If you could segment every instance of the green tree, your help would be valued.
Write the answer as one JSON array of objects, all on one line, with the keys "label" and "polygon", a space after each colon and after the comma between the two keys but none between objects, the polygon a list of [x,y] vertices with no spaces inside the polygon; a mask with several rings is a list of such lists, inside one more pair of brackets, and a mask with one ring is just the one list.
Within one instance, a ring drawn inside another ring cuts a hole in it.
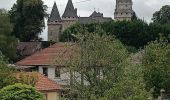
[{"label": "green tree", "polygon": [[5,56],[6,57],[10,59],[8,60],[14,60],[16,57],[16,53],[17,39],[13,36],[11,35],[12,29],[12,24],[10,22],[10,18],[9,20],[8,14],[6,10],[0,9],[0,20],[1,18],[0,23],[0,52],[2,52]]},{"label": "green tree", "polygon": [[12,33],[18,38],[22,41],[24,41],[39,40],[39,35],[43,30],[45,26],[44,18],[46,15],[46,8],[48,8],[44,5],[42,0],[17,0],[16,5],[15,3],[10,11],[10,15],[11,21],[14,25],[14,29]]},{"label": "green tree", "polygon": [[153,19],[152,17],[153,22],[159,23],[162,24],[169,24],[170,22],[170,5],[166,5],[164,6],[158,11],[156,11],[153,15]]},{"label": "green tree", "polygon": [[[78,39],[76,43],[77,49],[76,47],[72,48],[75,53],[75,54],[68,63],[69,68],[74,74],[72,75],[73,77],[71,88],[71,93],[77,93],[80,97],[84,97],[89,100],[102,100],[104,99],[109,100],[116,99],[114,100],[119,100],[119,98],[122,98],[122,100],[126,100],[134,97],[143,98],[147,98],[146,93],[142,79],[138,81],[137,78],[143,78],[136,76],[139,74],[135,73],[136,77],[132,77],[133,71],[127,72],[131,73],[131,74],[130,78],[128,73],[126,76],[126,81],[123,79],[125,79],[124,74],[126,74],[124,68],[128,65],[129,61],[126,65],[126,62],[125,62],[129,55],[125,48],[121,43],[120,41],[112,37],[106,35],[105,33],[101,34],[101,32],[105,32],[103,30],[99,29],[92,33],[87,33],[89,32],[83,30],[81,36],[80,34],[76,35]],[[122,95],[118,95],[113,93],[123,93]],[[125,87],[126,89],[119,90],[118,88],[121,88]],[[109,93],[114,95],[109,95],[105,95]],[[124,97],[123,94],[126,94],[127,97]],[[129,82],[128,85],[124,83]],[[130,93],[126,91],[128,91],[129,89]],[[118,84],[123,83],[120,85]],[[132,87],[135,86],[137,87]]]},{"label": "green tree", "polygon": [[0,54],[0,89],[8,85],[14,84],[16,80],[16,79],[17,78],[13,77],[13,72],[14,74],[15,70],[11,68],[8,66],[7,67],[7,62],[4,57],[4,56]]},{"label": "green tree", "polygon": [[170,63],[170,44],[166,43],[168,42],[159,41],[161,42],[156,41],[149,44],[149,45],[145,47],[143,57],[142,64],[144,68],[144,79],[145,79],[148,90],[152,88],[154,88],[154,92],[158,94],[161,89],[165,89],[168,92],[170,92],[170,67],[169,69]]},{"label": "green tree", "polygon": [[44,100],[43,95],[39,92],[35,90],[36,89],[28,85],[20,84],[14,84],[16,85],[11,85],[3,88],[3,89],[0,90],[0,100]]}]

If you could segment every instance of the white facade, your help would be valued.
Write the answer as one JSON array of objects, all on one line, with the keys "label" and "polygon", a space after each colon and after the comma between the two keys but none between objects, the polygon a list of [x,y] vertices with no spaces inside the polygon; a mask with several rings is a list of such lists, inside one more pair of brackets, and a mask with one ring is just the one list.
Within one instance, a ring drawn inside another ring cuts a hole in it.
[{"label": "white facade", "polygon": [[38,71],[39,73],[44,74],[43,69],[43,68],[47,68],[47,75],[48,73],[47,77],[52,80],[53,80],[59,84],[62,85],[70,85],[70,78],[71,76],[69,70],[68,72],[65,68],[61,68],[57,69],[61,72],[59,74],[61,75],[58,77],[56,77],[56,67],[43,66],[39,66]]}]

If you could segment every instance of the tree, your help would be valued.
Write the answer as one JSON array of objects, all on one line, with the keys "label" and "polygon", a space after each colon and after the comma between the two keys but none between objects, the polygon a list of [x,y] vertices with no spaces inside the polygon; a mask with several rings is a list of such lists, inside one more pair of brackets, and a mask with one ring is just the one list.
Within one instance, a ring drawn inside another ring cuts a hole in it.
[{"label": "tree", "polygon": [[11,85],[3,88],[3,89],[0,90],[0,100],[44,100],[43,95],[39,92],[35,90],[36,89],[28,85],[20,84],[14,84],[16,85]]},{"label": "tree", "polygon": [[165,89],[167,91],[165,92],[170,92],[169,89],[170,91],[170,67],[169,69],[170,63],[170,44],[161,40],[162,41],[156,41],[151,43],[147,46],[145,47],[143,57],[142,64],[144,68],[144,77],[148,90],[152,88],[154,88],[154,93],[159,94],[159,92],[161,89]]},{"label": "tree", "polygon": [[[71,93],[75,93],[82,98],[84,97],[89,100],[105,100],[103,99],[110,100],[121,100],[118,98],[122,98],[122,100],[128,100],[122,95],[117,95],[113,93],[117,93],[115,92],[126,94],[129,99],[133,97],[142,97],[146,96],[144,92],[146,92],[147,93],[144,88],[142,81],[134,81],[137,83],[130,83],[135,78],[130,78],[128,77],[129,73],[127,76],[126,81],[124,81],[125,77],[124,78],[122,77],[125,73],[124,67],[128,65],[125,62],[128,57],[128,53],[120,41],[112,37],[106,35],[105,33],[101,34],[100,33],[104,32],[103,30],[99,29],[93,33],[89,33],[86,31],[82,30],[81,35],[76,35],[78,39],[76,43],[77,49],[75,46],[73,49],[75,55],[71,59],[67,64],[68,64],[70,70],[75,74],[71,75],[74,77],[72,81],[71,89]],[[120,90],[115,86],[119,86],[119,88],[124,87],[128,87],[129,84],[132,85],[125,89],[127,89],[127,91],[124,90]],[[119,85],[119,83],[125,82],[129,79],[130,79],[128,84],[123,84]],[[136,91],[131,91],[130,94],[128,95],[128,89],[129,91],[133,89]],[[139,87],[138,88],[140,92],[136,92],[139,91],[134,89],[137,87]],[[110,91],[109,93],[114,95],[105,95]],[[131,76],[133,72],[131,70]]]},{"label": "tree", "polygon": [[16,78],[15,77],[14,78],[12,74],[16,71],[15,70],[11,68],[8,66],[7,67],[7,62],[4,57],[4,56],[0,54],[0,89],[8,85],[14,84],[16,82]]},{"label": "tree", "polygon": [[153,19],[152,17],[153,22],[163,24],[170,24],[170,5],[166,5],[164,6],[158,11],[156,11],[153,15]]},{"label": "tree", "polygon": [[149,91],[145,90],[146,86],[143,76],[144,75],[143,72],[143,68],[141,66],[132,64],[133,63],[127,63],[129,62],[128,60],[124,63],[125,65],[123,69],[123,74],[120,78],[119,82],[115,84],[115,86],[108,91],[105,92],[105,96],[106,100],[113,100],[111,99],[115,98],[115,100],[147,100],[147,98],[152,97],[151,90]]},{"label": "tree", "polygon": [[9,58],[10,61],[15,59],[16,57],[16,53],[17,39],[13,36],[11,34],[13,25],[12,27],[12,24],[10,23],[10,19],[9,19],[7,11],[3,9],[0,9],[0,20],[1,18],[0,23],[0,52],[1,52],[6,56],[4,57]]},{"label": "tree", "polygon": [[14,25],[13,35],[14,35],[22,41],[24,41],[39,40],[39,35],[43,30],[43,29],[45,26],[44,18],[46,15],[46,9],[47,7],[43,5],[43,1],[41,0],[17,0],[16,5],[15,3],[10,11],[10,15],[11,21]]}]

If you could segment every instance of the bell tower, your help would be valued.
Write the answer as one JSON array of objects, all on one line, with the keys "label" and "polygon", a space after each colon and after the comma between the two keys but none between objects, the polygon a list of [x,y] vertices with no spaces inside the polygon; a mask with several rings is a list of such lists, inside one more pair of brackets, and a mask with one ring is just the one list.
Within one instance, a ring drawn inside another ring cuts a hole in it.
[{"label": "bell tower", "polygon": [[114,15],[114,19],[119,21],[126,20],[131,20],[132,16],[133,16],[134,12],[132,8],[133,3],[132,0],[116,0],[116,7]]}]

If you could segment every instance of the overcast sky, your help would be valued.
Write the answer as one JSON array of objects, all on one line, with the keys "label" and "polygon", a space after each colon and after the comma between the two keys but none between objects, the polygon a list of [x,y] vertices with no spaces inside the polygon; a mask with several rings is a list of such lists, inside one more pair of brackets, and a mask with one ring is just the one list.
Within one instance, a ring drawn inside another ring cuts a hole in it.
[{"label": "overcast sky", "polygon": [[[72,0],[74,4],[74,5],[78,10],[78,16],[89,16],[94,10],[99,11],[103,13],[105,17],[110,17],[114,18],[115,0],[88,0],[86,2],[76,3],[81,1],[85,1],[87,0]],[[170,5],[170,0],[133,0],[133,8],[137,15],[139,17],[143,19],[143,17],[146,21],[150,22],[152,17],[152,14],[156,11],[157,11],[164,5]],[[53,5],[54,1],[57,3],[60,14],[62,15],[63,13],[68,0],[47,0],[43,0],[45,5],[49,6],[48,11],[49,14],[51,10]],[[0,8],[4,8],[9,10],[16,1],[17,0],[0,0]],[[45,39],[43,40],[47,40],[47,29],[45,29],[42,35],[42,37]]]}]

